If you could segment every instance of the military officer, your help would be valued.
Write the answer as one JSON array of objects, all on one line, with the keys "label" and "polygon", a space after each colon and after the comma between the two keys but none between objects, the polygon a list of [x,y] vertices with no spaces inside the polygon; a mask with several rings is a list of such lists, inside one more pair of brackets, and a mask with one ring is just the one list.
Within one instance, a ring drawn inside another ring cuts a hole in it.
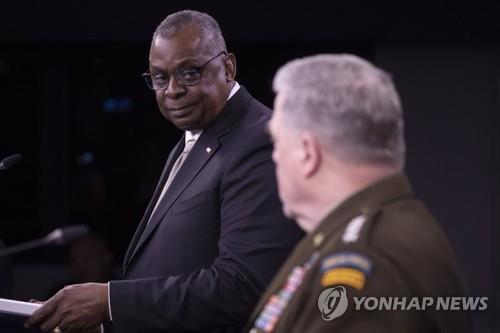
[{"label": "military officer", "polygon": [[[433,302],[440,297],[465,295],[465,287],[452,249],[445,235],[423,203],[416,198],[403,171],[405,158],[401,101],[388,74],[354,55],[329,55],[313,56],[289,62],[277,72],[273,85],[276,93],[275,110],[269,125],[269,130],[274,142],[273,158],[275,162],[280,196],[285,214],[294,219],[308,234],[296,248],[266,291],[248,323],[246,331],[256,332],[467,332],[470,326],[466,311],[442,311],[416,304],[407,304],[408,300]],[[395,302],[379,307],[382,297],[390,297]]]}]

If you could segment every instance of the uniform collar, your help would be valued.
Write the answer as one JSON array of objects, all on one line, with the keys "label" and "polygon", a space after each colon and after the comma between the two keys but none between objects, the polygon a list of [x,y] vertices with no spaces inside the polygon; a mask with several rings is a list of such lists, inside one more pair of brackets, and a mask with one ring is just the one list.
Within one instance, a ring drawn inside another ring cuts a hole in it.
[{"label": "uniform collar", "polygon": [[323,235],[330,234],[342,227],[356,216],[363,215],[370,215],[375,213],[382,207],[392,202],[412,195],[413,191],[410,183],[407,177],[402,173],[398,173],[383,178],[363,189],[355,193],[341,203],[335,208],[322,220],[318,226],[307,238],[317,243],[318,235],[323,234]]}]

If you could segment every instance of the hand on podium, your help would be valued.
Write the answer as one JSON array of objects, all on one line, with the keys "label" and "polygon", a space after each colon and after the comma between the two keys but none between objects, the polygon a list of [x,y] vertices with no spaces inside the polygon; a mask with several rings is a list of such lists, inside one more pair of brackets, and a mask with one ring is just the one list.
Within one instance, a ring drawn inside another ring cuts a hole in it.
[{"label": "hand on podium", "polygon": [[66,286],[47,301],[38,310],[37,309],[25,323],[25,327],[37,326],[42,330],[46,332],[50,332],[58,328],[62,333],[83,332],[100,332],[100,324],[109,319],[108,306],[108,285],[105,283],[86,283],[81,284]]}]

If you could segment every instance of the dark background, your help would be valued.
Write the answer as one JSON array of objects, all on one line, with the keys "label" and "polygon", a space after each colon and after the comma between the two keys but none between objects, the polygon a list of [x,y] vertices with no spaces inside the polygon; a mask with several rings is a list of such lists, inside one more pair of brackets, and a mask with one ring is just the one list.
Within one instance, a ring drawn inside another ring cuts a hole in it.
[{"label": "dark background", "polygon": [[[169,151],[180,135],[157,111],[152,92],[143,84],[140,74],[146,70],[150,38],[158,23],[172,11],[190,8],[209,12],[219,21],[231,52],[236,53],[238,64],[237,80],[268,106],[272,106],[271,82],[277,67],[296,57],[325,52],[351,52],[366,58],[392,73],[402,97],[405,113],[408,156],[407,169],[418,195],[426,201],[447,233],[455,249],[472,294],[490,297],[488,311],[474,315],[478,332],[499,331],[498,308],[500,258],[498,253],[500,204],[500,117],[500,5],[492,2],[448,3],[443,1],[408,3],[389,1],[382,3],[354,1],[309,1],[296,6],[286,2],[190,1],[175,2],[145,0],[133,3],[106,1],[23,1],[2,3],[0,14],[0,158],[16,153],[23,154],[23,161],[13,169],[0,173],[0,237],[9,245],[43,236],[55,228],[74,223],[86,223],[109,242],[118,265],[141,216]],[[50,276],[50,268],[66,262],[65,248],[34,251],[14,257],[14,297],[28,297],[27,292],[43,294],[43,290],[30,282],[34,271]]]}]

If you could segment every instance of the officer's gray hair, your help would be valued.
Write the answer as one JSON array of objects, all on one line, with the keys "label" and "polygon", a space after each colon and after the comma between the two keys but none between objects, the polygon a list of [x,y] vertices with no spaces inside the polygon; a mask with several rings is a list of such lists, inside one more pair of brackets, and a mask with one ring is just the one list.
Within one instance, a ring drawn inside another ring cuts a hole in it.
[{"label": "officer's gray hair", "polygon": [[357,163],[372,163],[391,166],[402,170],[405,160],[405,144],[403,134],[403,124],[401,103],[390,76],[370,63],[354,55],[342,54],[323,54],[294,60],[281,67],[274,78],[273,87],[281,100],[281,109],[288,125],[299,130],[307,130],[316,134],[324,146],[344,160]]},{"label": "officer's gray hair", "polygon": [[225,51],[227,52],[226,44],[219,25],[213,17],[208,14],[192,10],[184,10],[168,15],[159,25],[153,35],[153,42],[156,37],[169,38],[188,27],[195,27],[199,30],[206,44],[203,51],[207,56],[214,55],[219,52]]}]

